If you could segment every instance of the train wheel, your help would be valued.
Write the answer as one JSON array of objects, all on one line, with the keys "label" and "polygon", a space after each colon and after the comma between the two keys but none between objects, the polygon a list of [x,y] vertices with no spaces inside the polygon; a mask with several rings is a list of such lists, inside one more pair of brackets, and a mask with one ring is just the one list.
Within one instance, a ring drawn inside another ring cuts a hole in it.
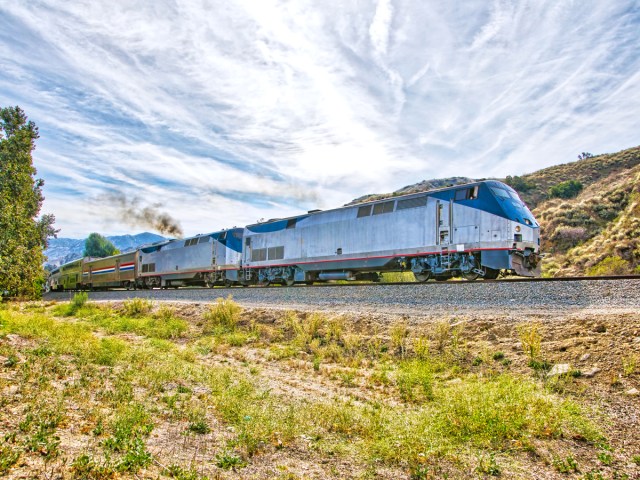
[{"label": "train wheel", "polygon": [[414,273],[414,276],[417,282],[423,283],[428,281],[431,277],[431,274],[427,272],[428,273]]},{"label": "train wheel", "polygon": [[468,272],[470,273],[465,273],[463,274],[463,278],[467,281],[474,281],[478,279],[479,278],[479,274],[474,272]]},{"label": "train wheel", "polygon": [[292,278],[286,278],[283,282],[283,284],[289,287],[293,286],[295,284],[295,280]]},{"label": "train wheel", "polygon": [[225,279],[224,284],[225,287],[228,288],[232,287],[233,283],[231,280],[227,279]]}]

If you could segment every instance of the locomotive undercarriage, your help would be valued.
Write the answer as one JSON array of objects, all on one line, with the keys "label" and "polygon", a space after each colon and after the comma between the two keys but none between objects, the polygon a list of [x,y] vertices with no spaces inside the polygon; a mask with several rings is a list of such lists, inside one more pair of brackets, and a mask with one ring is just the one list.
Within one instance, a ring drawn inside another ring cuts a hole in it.
[{"label": "locomotive undercarriage", "polygon": [[453,277],[460,276],[471,281],[479,278],[496,279],[500,271],[481,266],[479,257],[471,253],[445,252],[439,254],[434,254],[422,257],[415,257],[407,261],[407,259],[400,259],[401,264],[405,266],[409,266],[415,277],[418,282],[425,282],[433,278],[437,281],[442,281]]}]

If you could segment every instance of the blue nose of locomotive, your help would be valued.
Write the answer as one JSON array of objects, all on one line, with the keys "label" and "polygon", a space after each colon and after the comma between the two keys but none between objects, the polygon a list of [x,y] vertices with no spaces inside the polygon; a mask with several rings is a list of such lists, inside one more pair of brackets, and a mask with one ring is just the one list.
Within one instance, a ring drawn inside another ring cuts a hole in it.
[{"label": "blue nose of locomotive", "polygon": [[514,189],[504,183],[496,181],[489,181],[484,184],[495,201],[497,205],[493,208],[497,207],[500,211],[499,215],[510,220],[535,228],[540,227],[533,215]]}]

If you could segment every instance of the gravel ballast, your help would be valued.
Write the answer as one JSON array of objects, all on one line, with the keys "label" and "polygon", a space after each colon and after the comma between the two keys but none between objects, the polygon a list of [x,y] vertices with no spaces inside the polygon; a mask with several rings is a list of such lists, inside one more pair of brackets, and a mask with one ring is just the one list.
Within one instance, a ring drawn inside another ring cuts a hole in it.
[{"label": "gravel ballast", "polygon": [[[174,302],[211,302],[218,298],[232,295],[235,301],[244,306],[269,308],[397,313],[402,314],[421,314],[444,310],[497,310],[514,309],[536,311],[589,308],[594,309],[631,309],[640,308],[640,279],[619,279],[615,280],[580,280],[557,282],[458,282],[454,283],[347,285],[305,287],[301,286],[268,288],[252,287],[217,288],[213,289],[191,288],[173,290],[101,291],[89,292],[90,299],[96,301],[122,300],[135,297]],[[45,293],[44,300],[67,300],[74,296],[74,292]]]}]

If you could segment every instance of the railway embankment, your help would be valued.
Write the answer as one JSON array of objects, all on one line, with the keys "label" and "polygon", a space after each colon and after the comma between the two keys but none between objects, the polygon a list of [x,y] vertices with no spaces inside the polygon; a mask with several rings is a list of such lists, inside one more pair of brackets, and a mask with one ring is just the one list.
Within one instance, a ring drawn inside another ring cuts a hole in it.
[{"label": "railway embankment", "polygon": [[468,284],[397,285],[91,292],[70,298],[69,294],[48,294],[44,302],[0,305],[0,390],[2,397],[0,472],[10,479],[49,475],[91,478],[377,478],[569,478],[640,478],[640,395],[640,320],[637,279],[570,282],[492,282]]}]

